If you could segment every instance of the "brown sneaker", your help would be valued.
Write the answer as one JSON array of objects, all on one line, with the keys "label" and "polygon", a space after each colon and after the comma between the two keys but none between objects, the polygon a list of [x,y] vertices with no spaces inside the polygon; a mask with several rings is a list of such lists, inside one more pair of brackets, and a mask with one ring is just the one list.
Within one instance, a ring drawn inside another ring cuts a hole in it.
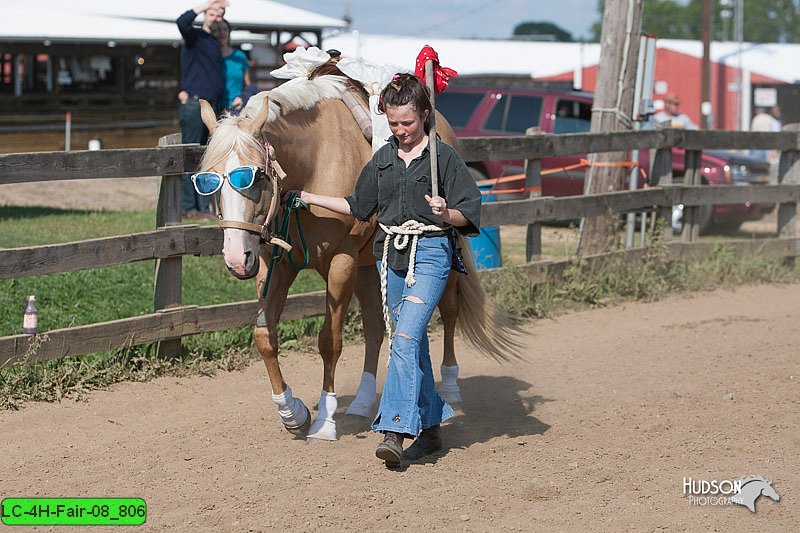
[{"label": "brown sneaker", "polygon": [[441,450],[443,446],[441,436],[440,425],[438,424],[426,429],[423,429],[415,441],[403,453],[403,458],[410,460],[418,460],[425,456],[435,452]]},{"label": "brown sneaker", "polygon": [[384,435],[384,440],[376,447],[375,456],[389,463],[400,463],[403,456],[403,447],[402,449],[403,438],[400,434],[387,431]]}]

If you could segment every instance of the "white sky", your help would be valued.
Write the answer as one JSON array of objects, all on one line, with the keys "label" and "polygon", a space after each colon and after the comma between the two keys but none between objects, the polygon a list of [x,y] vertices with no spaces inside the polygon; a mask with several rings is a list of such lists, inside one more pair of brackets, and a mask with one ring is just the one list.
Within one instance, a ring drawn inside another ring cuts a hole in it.
[{"label": "white sky", "polygon": [[[455,38],[507,38],[512,35],[514,27],[521,22],[534,21],[552,22],[572,33],[574,38],[589,37],[591,24],[600,19],[597,9],[598,0],[448,0],[442,1],[392,0],[277,0],[296,7],[332,17],[342,18],[349,3],[353,27],[363,33],[409,36]],[[230,11],[235,10],[236,0],[231,0]]]}]

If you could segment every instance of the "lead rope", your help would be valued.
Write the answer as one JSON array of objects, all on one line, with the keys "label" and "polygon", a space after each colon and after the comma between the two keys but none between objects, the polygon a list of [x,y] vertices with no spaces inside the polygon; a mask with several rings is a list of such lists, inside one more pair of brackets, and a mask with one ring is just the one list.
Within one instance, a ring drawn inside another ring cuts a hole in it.
[{"label": "lead rope", "polygon": [[409,220],[398,226],[386,226],[380,222],[380,227],[386,234],[386,239],[384,240],[380,276],[384,321],[389,340],[389,360],[391,356],[393,338],[392,334],[391,317],[388,306],[387,291],[388,265],[388,244],[391,239],[395,250],[402,250],[406,248],[411,240],[411,248],[409,254],[409,264],[405,281],[406,285],[411,288],[416,282],[414,276],[415,262],[418,240],[420,236],[427,232],[442,231],[441,227],[434,225],[427,225],[414,220]]},{"label": "lead rope", "polygon": [[[278,224],[278,215],[275,216],[275,227],[278,228],[278,239],[288,244],[290,251],[291,249],[290,225],[292,212],[294,211],[296,224],[304,257],[302,264],[296,264],[289,253],[288,258],[290,266],[296,270],[301,270],[307,267],[309,263],[309,252],[302,229],[299,216],[299,210],[302,209],[308,210],[308,205],[295,193],[293,192],[288,194],[286,198],[282,203],[285,208],[285,215]],[[267,275],[261,294],[262,299],[266,299],[274,264],[282,259],[286,249],[278,244],[274,244]]]}]

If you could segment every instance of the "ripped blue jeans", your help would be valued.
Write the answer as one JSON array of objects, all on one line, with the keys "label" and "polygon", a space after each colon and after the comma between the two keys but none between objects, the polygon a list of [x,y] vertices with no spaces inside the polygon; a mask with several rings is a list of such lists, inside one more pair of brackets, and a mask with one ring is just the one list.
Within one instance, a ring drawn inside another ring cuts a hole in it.
[{"label": "ripped blue jeans", "polygon": [[[377,432],[389,431],[416,437],[422,429],[426,429],[455,415],[451,406],[444,402],[435,389],[428,342],[427,327],[433,313],[444,291],[450,271],[452,260],[452,250],[449,237],[421,237],[418,241],[414,276],[417,282],[411,287],[405,285],[406,270],[388,269],[387,282],[387,301],[394,325],[391,357],[378,413],[371,427]],[[382,266],[379,259],[378,270]]]}]

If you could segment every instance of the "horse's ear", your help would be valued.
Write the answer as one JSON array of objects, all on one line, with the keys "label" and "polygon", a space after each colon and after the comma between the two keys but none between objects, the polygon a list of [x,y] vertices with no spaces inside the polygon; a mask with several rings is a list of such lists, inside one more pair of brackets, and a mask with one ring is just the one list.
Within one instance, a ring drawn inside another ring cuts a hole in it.
[{"label": "horse's ear", "polygon": [[211,134],[217,129],[218,123],[216,115],[212,107],[206,100],[200,99],[201,113],[201,118]]},{"label": "horse's ear", "polygon": [[251,120],[241,126],[253,137],[257,137],[261,130],[264,123],[268,120],[269,114],[269,98],[265,96],[262,100],[262,103],[256,114]]}]

